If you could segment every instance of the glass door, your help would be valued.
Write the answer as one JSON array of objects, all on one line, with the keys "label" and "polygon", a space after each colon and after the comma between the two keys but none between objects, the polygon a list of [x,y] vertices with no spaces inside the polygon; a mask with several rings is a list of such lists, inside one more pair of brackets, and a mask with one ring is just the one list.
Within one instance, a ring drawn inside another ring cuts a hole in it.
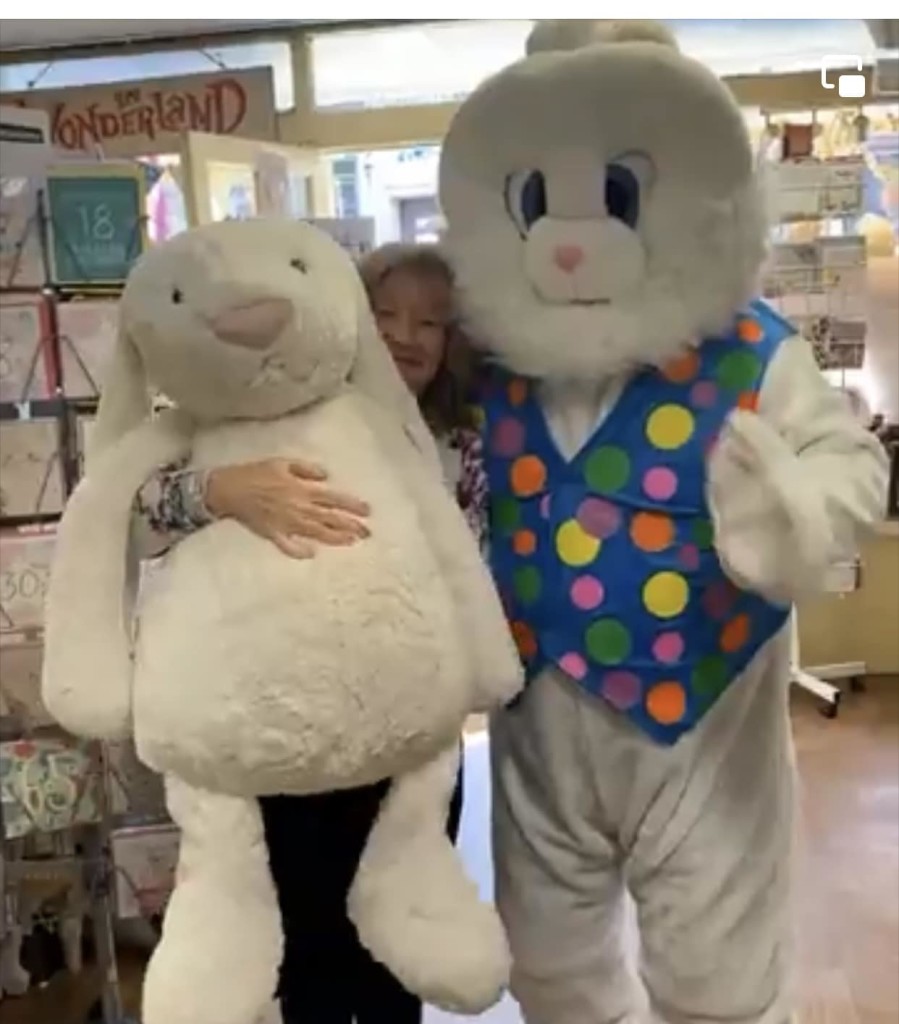
[{"label": "glass door", "polygon": [[244,219],[256,216],[280,216],[296,219],[312,218],[321,204],[316,202],[316,179],[322,174],[319,153],[314,150],[228,136],[189,132],[182,136],[181,168],[188,219],[193,226],[228,219]]}]

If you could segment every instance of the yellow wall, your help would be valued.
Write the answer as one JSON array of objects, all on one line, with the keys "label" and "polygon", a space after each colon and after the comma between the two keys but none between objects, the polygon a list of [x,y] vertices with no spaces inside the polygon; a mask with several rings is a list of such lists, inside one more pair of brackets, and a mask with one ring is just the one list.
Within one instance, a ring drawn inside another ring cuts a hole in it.
[{"label": "yellow wall", "polygon": [[800,639],[802,662],[807,667],[851,661],[864,661],[870,673],[899,675],[899,521],[886,524],[862,548],[862,585],[857,592],[844,596],[829,596],[802,606],[799,610]]}]

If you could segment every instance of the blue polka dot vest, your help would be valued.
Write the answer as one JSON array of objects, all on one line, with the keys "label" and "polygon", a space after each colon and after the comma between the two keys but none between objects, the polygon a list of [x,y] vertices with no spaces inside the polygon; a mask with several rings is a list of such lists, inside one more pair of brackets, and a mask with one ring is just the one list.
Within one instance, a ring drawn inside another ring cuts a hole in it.
[{"label": "blue polka dot vest", "polygon": [[736,587],[724,574],[714,548],[714,533],[705,494],[707,459],[729,414],[736,408],[754,409],[769,360],[794,329],[761,301],[742,313],[727,336],[710,339],[665,367],[644,370],[629,382],[613,410],[571,461],[562,457],[550,434],[531,381],[493,370],[482,393],[484,451],[490,492],[492,569],[530,679],[550,664],[605,701],[660,744],[672,744],[700,720],[765,643],[784,625],[790,611]]}]

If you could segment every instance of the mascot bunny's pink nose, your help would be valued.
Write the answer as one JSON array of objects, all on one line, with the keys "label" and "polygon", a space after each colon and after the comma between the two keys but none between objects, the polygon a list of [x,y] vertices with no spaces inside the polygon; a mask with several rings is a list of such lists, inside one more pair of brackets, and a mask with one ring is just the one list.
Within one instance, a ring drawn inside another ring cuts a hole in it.
[{"label": "mascot bunny's pink nose", "polygon": [[293,311],[292,304],[287,299],[266,299],[231,308],[213,318],[210,322],[211,329],[224,342],[252,349],[260,349],[268,347],[280,333],[291,319]]},{"label": "mascot bunny's pink nose", "polygon": [[583,261],[585,257],[584,250],[578,245],[570,244],[556,246],[553,252],[553,260],[558,267],[563,271],[569,273],[576,269]]}]

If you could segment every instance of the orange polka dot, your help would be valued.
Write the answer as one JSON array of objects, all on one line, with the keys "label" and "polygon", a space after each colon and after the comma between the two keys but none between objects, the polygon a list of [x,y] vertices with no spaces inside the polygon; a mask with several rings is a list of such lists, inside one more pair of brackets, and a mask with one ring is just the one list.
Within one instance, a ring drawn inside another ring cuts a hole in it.
[{"label": "orange polka dot", "polygon": [[511,468],[510,480],[513,491],[517,497],[529,497],[538,493],[546,483],[547,473],[545,465],[539,457],[531,455],[525,455],[515,460]]},{"label": "orange polka dot", "polygon": [[738,397],[737,404],[740,409],[755,412],[758,405],[758,392],[747,391],[742,393]]},{"label": "orange polka dot", "polygon": [[536,638],[531,628],[521,621],[516,621],[511,624],[512,635],[521,656],[525,658],[530,658],[535,656],[537,652],[537,645]]},{"label": "orange polka dot", "polygon": [[753,319],[749,318],[744,318],[739,321],[737,327],[737,333],[740,340],[749,343],[758,343],[763,339],[764,333],[759,323]]},{"label": "orange polka dot", "polygon": [[660,724],[669,725],[679,722],[684,716],[686,712],[686,695],[682,686],[676,682],[664,682],[658,684],[651,689],[647,695],[646,702],[647,709],[651,717]]},{"label": "orange polka dot", "polygon": [[664,376],[673,383],[685,383],[693,379],[698,372],[700,365],[700,359],[698,353],[692,350],[668,362],[663,369]]},{"label": "orange polka dot", "polygon": [[748,642],[750,635],[750,617],[745,614],[739,614],[725,625],[721,633],[720,640],[721,649],[726,653],[734,653],[744,646]]},{"label": "orange polka dot", "polygon": [[636,546],[645,552],[660,552],[670,547],[674,540],[675,534],[674,524],[668,516],[660,513],[652,512],[640,512],[633,519],[630,530],[631,537]]},{"label": "orange polka dot", "polygon": [[535,533],[529,530],[519,530],[514,534],[513,541],[513,549],[518,556],[528,556],[533,554],[536,549],[537,543],[537,539]]},{"label": "orange polka dot", "polygon": [[509,402],[514,406],[521,406],[526,400],[528,391],[526,382],[519,378],[515,378],[508,384],[507,394]]}]

